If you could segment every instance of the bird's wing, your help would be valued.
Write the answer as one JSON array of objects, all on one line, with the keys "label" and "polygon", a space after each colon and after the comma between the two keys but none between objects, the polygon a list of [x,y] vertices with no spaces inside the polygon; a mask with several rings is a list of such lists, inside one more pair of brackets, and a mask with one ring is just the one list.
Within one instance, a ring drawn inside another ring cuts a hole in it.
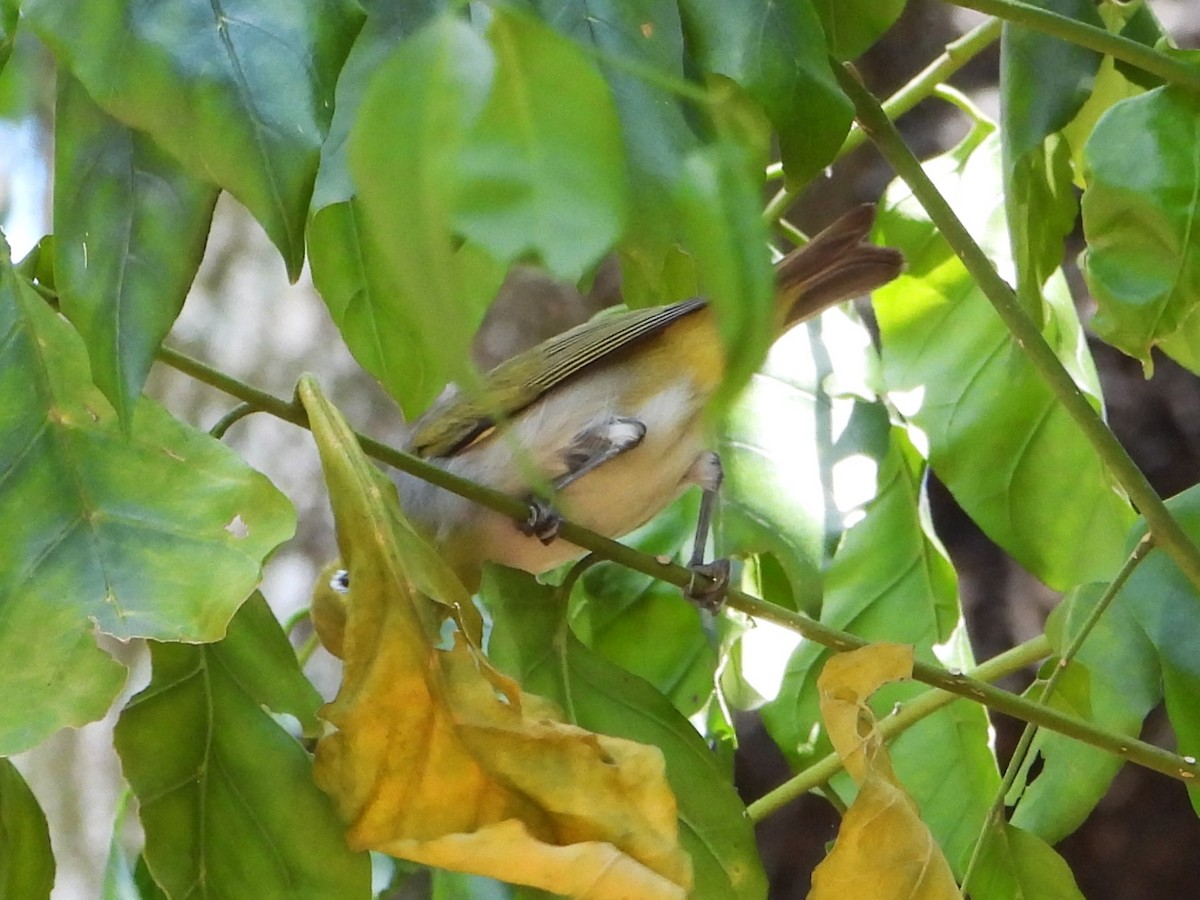
[{"label": "bird's wing", "polygon": [[557,335],[495,367],[484,378],[480,389],[472,391],[457,389],[433,405],[416,423],[408,442],[409,449],[421,457],[450,456],[468,446],[501,422],[515,415],[553,388],[563,383],[598,361],[664,329],[673,322],[704,307],[707,302],[701,298],[694,298],[669,305],[600,315],[576,327]]}]

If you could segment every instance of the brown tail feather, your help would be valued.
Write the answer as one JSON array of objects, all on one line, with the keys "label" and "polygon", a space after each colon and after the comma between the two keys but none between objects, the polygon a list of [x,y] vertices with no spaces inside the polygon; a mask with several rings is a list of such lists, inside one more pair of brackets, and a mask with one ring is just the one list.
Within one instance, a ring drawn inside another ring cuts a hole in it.
[{"label": "brown tail feather", "polygon": [[897,250],[866,243],[865,239],[874,223],[875,207],[863,205],[845,214],[803,246],[793,251],[775,266],[780,303],[785,310],[783,324],[784,330],[816,314],[831,305],[865,293],[894,279],[904,268],[904,256]]}]

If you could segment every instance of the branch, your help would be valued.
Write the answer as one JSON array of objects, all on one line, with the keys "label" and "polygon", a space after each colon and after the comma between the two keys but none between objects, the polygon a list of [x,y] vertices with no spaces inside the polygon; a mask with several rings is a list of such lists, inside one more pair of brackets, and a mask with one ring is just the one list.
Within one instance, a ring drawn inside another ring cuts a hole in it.
[{"label": "branch", "polygon": [[1045,33],[1129,63],[1170,83],[1178,84],[1195,91],[1200,91],[1200,69],[1152,47],[1046,9],[1016,0],[946,0],[951,4],[970,9]]},{"label": "branch", "polygon": [[907,185],[993,305],[1012,334],[1015,341],[1079,427],[1117,483],[1121,485],[1147,523],[1157,545],[1166,552],[1196,587],[1200,590],[1200,551],[1167,509],[1162,500],[1069,375],[1007,283],[1000,276],[923,169],[875,98],[869,93],[849,66],[839,66],[836,70],[840,84],[855,105],[857,119],[886,160]]},{"label": "branch", "polygon": [[[917,660],[913,668],[913,679],[980,703],[992,709],[1072,737],[1169,776],[1187,780],[1200,776],[1200,764],[1125,735],[1109,733],[1080,718],[1042,706],[963,674]],[[356,433],[356,438],[366,455],[519,521],[525,520],[529,510],[522,500],[459,477],[421,459]],[[603,558],[684,589],[695,583],[696,574],[684,566],[662,561],[589,530],[565,519],[557,536]],[[727,605],[750,616],[772,622],[839,652],[866,646],[869,642],[853,634],[837,630],[807,616],[778,607],[731,587],[727,592]],[[307,418],[299,404],[281,400],[163,346],[158,359],[200,380],[289,423],[307,427]]]}]

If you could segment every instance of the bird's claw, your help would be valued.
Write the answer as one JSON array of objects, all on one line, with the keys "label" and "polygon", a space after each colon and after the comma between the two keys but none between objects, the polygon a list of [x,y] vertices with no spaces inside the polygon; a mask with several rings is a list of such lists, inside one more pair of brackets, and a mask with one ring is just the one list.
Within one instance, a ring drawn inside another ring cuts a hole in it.
[{"label": "bird's claw", "polygon": [[724,603],[731,573],[731,565],[729,559],[717,559],[707,563],[690,564],[688,567],[694,575],[684,593],[687,599],[702,609],[712,613],[718,612]]},{"label": "bird's claw", "polygon": [[526,520],[518,524],[519,529],[528,536],[535,536],[544,544],[549,544],[556,538],[563,521],[561,515],[554,510],[547,502],[535,496],[529,496],[527,500],[529,511]]}]

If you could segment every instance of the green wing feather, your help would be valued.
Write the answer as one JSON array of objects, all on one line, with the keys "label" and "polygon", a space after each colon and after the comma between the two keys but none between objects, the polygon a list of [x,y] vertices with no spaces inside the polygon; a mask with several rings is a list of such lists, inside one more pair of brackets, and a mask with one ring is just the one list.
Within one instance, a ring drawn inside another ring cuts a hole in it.
[{"label": "green wing feather", "polygon": [[704,307],[707,302],[701,298],[693,298],[670,305],[599,315],[500,364],[486,375],[480,390],[468,391],[457,388],[436,403],[417,421],[408,443],[410,450],[422,457],[450,456],[467,446],[498,423],[510,418],[551,390],[598,361],[660,331],[673,322]]}]

